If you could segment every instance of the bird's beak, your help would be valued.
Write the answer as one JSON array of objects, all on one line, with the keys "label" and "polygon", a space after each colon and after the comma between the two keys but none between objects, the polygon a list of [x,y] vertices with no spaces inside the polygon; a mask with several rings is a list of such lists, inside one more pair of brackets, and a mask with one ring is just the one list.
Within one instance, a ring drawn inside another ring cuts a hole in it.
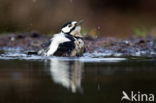
[{"label": "bird's beak", "polygon": [[81,25],[84,21],[85,20],[82,20],[78,21],[77,25]]}]

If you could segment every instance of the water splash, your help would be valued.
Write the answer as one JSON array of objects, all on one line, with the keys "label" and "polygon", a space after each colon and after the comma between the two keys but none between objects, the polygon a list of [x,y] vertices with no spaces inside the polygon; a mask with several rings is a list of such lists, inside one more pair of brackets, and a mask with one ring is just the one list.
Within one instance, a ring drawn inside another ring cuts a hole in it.
[{"label": "water splash", "polygon": [[45,56],[31,55],[27,55],[27,52],[20,49],[19,48],[15,49],[15,48],[13,49],[9,48],[11,49],[7,49],[4,53],[3,51],[0,55],[0,59],[3,60],[17,59],[22,60],[46,60],[57,59],[61,61],[74,61],[89,62],[117,62],[121,61],[126,60],[126,58],[118,57],[107,57],[109,56],[113,53],[107,52],[109,53],[85,53],[83,56],[79,57],[54,57],[56,56],[50,57]]},{"label": "water splash", "polygon": [[[27,55],[27,52],[29,51],[26,51],[20,48],[3,48],[3,50],[0,50],[0,59],[3,60],[17,59],[22,60],[40,60],[40,61],[53,59],[57,59],[61,61],[73,61],[90,62],[119,62],[127,60],[131,60],[131,58],[134,59],[134,58],[140,60],[143,58],[153,59],[152,55],[156,55],[156,53],[154,52],[147,53],[146,51],[138,51],[134,53],[124,54],[125,53],[115,52],[111,50],[105,50],[95,51],[91,53],[87,52],[88,53],[84,53],[84,55],[80,57],[61,57],[51,56],[51,57],[35,55]],[[149,54],[148,56],[146,55]]]}]

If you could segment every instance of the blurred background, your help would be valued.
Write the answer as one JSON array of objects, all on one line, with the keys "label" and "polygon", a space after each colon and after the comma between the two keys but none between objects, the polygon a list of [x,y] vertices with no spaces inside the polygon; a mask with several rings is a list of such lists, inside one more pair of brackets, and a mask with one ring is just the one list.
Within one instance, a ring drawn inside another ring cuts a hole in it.
[{"label": "blurred background", "polygon": [[59,32],[61,25],[68,21],[84,19],[85,21],[83,27],[83,31],[88,34],[96,35],[101,36],[107,36],[124,37],[136,35],[141,36],[151,35],[156,36],[156,0],[0,0],[0,33],[9,32],[22,32],[37,31],[41,33],[47,34]]}]

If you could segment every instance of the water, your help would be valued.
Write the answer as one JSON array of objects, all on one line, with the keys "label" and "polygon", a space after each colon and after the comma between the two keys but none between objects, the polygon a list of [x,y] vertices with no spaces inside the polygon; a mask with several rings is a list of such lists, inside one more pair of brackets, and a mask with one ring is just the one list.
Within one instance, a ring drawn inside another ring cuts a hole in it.
[{"label": "water", "polygon": [[[112,57],[106,58],[101,57],[95,58],[97,57],[91,57],[87,56],[78,58],[49,57],[30,56],[15,50],[11,50],[1,52],[0,59],[0,103],[74,103],[72,102],[79,103],[121,103],[122,91],[126,91],[129,95],[131,91],[145,93],[152,93],[156,95],[156,82],[155,84],[156,78],[156,60],[153,58],[137,59],[139,58],[116,58]],[[14,51],[13,53],[10,51]]]}]

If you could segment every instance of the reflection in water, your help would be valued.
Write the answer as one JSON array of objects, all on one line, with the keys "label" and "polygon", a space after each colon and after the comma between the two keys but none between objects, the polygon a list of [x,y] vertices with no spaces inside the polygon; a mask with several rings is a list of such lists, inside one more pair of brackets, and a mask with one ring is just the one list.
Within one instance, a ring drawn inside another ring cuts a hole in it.
[{"label": "reflection in water", "polygon": [[49,65],[50,63],[50,68],[51,76],[54,82],[60,84],[65,87],[69,89],[72,89],[70,90],[74,93],[76,92],[78,91],[76,90],[81,91],[81,83],[82,75],[83,63],[78,61],[61,61],[57,59],[51,59]]},{"label": "reflection in water", "polygon": [[[75,102],[88,103],[97,103],[95,102],[104,103],[121,103],[122,92],[123,90],[127,93],[131,93],[131,91],[135,91],[135,92],[139,91],[142,93],[151,93],[156,94],[156,68],[155,70],[156,65],[156,61],[127,61],[111,63],[107,62],[98,62],[100,63],[90,62],[91,63],[85,62],[86,63],[76,61],[52,59],[46,62],[33,60],[0,60],[0,103],[71,103]],[[80,92],[81,88],[83,82],[83,89],[84,91],[81,95]],[[85,70],[85,76],[82,74]],[[67,91],[64,87],[70,89]],[[72,94],[71,95],[71,91],[76,93]],[[83,75],[83,80],[82,78]]]}]

